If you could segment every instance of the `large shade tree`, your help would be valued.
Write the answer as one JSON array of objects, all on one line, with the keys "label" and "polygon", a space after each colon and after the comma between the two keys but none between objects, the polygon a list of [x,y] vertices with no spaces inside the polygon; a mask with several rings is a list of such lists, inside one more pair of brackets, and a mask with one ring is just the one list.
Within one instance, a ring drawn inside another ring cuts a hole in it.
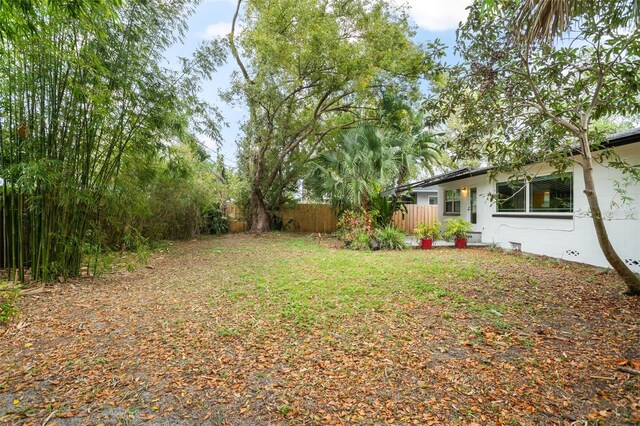
[{"label": "large shade tree", "polygon": [[[249,117],[244,126],[244,138],[240,145],[240,164],[249,184],[249,219],[252,232],[269,231],[271,213],[279,208],[282,191],[295,185],[308,161],[335,131],[353,127],[363,121],[377,119],[378,100],[385,89],[392,88],[398,92],[417,93],[419,80],[432,68],[431,54],[411,41],[412,32],[405,13],[380,0],[275,0],[238,0],[229,41],[239,70],[230,94],[248,106]],[[435,43],[431,48],[439,54],[442,48]]]},{"label": "large shade tree", "polygon": [[584,193],[600,246],[607,260],[626,282],[629,294],[640,294],[640,278],[630,270],[614,249],[609,238],[593,172],[595,161],[617,168],[636,183],[640,177],[640,170],[601,145],[604,135],[594,132],[593,121],[617,115],[636,114],[640,111],[640,99],[637,95],[640,84],[640,56],[639,31],[627,27],[619,9],[606,7],[610,2],[602,1],[596,14],[593,7],[573,19],[571,32],[564,32],[562,39],[553,44],[533,42],[518,36],[519,1],[501,2],[501,16],[483,13],[483,2],[478,2],[472,7],[468,21],[459,29],[458,48],[464,62],[451,70],[451,79],[441,88],[436,103],[447,113],[457,113],[466,126],[454,143],[459,153],[474,152],[484,156],[500,170],[509,170],[515,175],[526,175],[526,165],[533,161],[548,161],[562,174],[575,164],[581,169],[585,185]]}]

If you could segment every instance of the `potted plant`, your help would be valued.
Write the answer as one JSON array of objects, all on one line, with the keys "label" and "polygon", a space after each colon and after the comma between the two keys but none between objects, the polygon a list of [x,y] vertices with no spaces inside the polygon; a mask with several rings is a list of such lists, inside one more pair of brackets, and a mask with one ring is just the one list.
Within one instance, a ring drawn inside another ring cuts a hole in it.
[{"label": "potted plant", "polygon": [[444,232],[444,237],[448,240],[454,240],[455,246],[457,248],[467,248],[467,240],[468,234],[472,231],[472,227],[471,223],[464,220],[460,218],[455,219],[447,219],[446,224],[446,229]]},{"label": "potted plant", "polygon": [[414,230],[415,236],[421,240],[421,249],[431,249],[432,247],[433,241],[441,237],[440,228],[441,224],[437,221],[429,225],[421,221]]}]

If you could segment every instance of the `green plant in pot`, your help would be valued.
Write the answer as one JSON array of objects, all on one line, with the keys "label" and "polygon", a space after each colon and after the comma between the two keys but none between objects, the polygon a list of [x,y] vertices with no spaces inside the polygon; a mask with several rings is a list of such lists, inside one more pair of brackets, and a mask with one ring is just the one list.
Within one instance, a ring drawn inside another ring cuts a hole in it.
[{"label": "green plant in pot", "polygon": [[441,224],[437,221],[429,225],[421,221],[414,230],[414,235],[421,240],[421,245],[420,245],[422,249],[431,249],[432,247],[433,241],[441,237],[440,228]]},{"label": "green plant in pot", "polygon": [[454,240],[455,246],[457,248],[467,248],[467,242],[468,234],[472,231],[472,227],[471,223],[460,218],[456,218],[454,219],[447,219],[445,223],[446,224],[446,228],[443,234],[447,240]]}]

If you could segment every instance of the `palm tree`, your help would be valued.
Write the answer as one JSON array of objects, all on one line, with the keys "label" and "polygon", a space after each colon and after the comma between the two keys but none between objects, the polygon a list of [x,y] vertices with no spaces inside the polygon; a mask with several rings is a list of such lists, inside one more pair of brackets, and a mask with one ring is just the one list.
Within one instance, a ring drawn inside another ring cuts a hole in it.
[{"label": "palm tree", "polygon": [[[518,11],[516,22],[516,32],[528,41],[540,41],[549,42],[568,28],[571,22],[575,17],[585,14],[595,14],[605,10],[613,13],[618,24],[623,25],[637,25],[640,20],[640,0],[591,0],[587,1],[569,0],[520,0],[517,5]],[[486,7],[493,7],[497,3],[492,0],[484,0]]]},{"label": "palm tree", "polygon": [[372,197],[378,195],[382,186],[394,181],[399,169],[397,162],[397,147],[391,144],[382,131],[370,126],[362,126],[347,131],[341,135],[334,150],[323,153],[312,161],[312,169],[306,181],[306,186],[316,197],[328,200],[334,209],[341,211],[349,209],[367,208]]},{"label": "palm tree", "polygon": [[413,168],[418,166],[434,175],[434,166],[441,162],[441,156],[435,134],[426,127],[424,113],[415,110],[403,97],[388,93],[383,96],[380,111],[381,121],[386,131],[386,138],[389,144],[393,147],[395,155],[395,161],[398,166],[398,173],[395,185],[399,186],[405,183],[410,176]]}]

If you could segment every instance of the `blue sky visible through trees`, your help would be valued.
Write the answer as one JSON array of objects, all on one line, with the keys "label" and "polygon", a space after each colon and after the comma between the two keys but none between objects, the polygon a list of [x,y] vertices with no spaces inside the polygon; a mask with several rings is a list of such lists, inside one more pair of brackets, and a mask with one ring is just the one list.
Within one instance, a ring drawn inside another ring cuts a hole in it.
[{"label": "blue sky visible through trees", "polygon": [[[452,48],[455,41],[455,31],[460,21],[466,18],[466,8],[472,0],[390,0],[397,3],[407,3],[410,7],[409,14],[417,29],[415,40],[421,43],[431,41],[438,38],[449,47],[447,61],[451,63],[457,61]],[[166,57],[170,64],[177,64],[177,57],[189,57],[201,42],[225,35],[230,31],[231,21],[236,4],[236,0],[201,0],[189,22],[189,30],[183,43],[175,46],[168,50]],[[222,150],[227,166],[235,168],[235,160],[236,142],[240,136],[240,124],[245,117],[244,105],[229,105],[220,99],[218,91],[228,89],[231,74],[236,68],[235,62],[229,60],[214,76],[213,80],[204,83],[202,97],[219,108],[229,127],[222,128]],[[201,140],[213,154],[216,147],[215,142],[202,136]]]}]

